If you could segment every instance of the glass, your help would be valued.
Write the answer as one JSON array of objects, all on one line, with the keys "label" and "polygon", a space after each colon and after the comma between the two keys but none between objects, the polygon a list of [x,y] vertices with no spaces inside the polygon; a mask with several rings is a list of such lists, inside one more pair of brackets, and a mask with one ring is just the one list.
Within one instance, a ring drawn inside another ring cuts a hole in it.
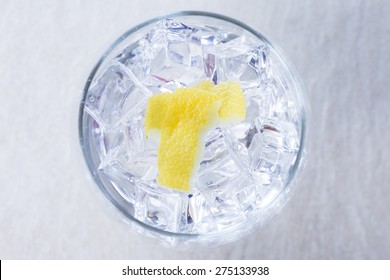
[{"label": "glass", "polygon": [[[94,180],[111,203],[117,207],[137,230],[172,244],[186,245],[190,244],[217,245],[236,240],[263,225],[282,208],[289,197],[292,184],[300,167],[305,149],[307,104],[304,89],[282,53],[261,34],[242,23],[224,16],[202,12],[182,12],[153,19],[133,28],[120,37],[104,54],[88,78],[80,110],[80,140],[86,161]],[[156,94],[174,91],[178,88],[193,86],[203,80],[209,80],[216,84],[226,81],[238,81],[245,94],[246,110],[246,119],[238,124],[219,126],[208,133],[204,142],[204,153],[191,193],[181,192],[158,184],[157,154],[158,142],[145,137],[144,124],[148,97]]]}]

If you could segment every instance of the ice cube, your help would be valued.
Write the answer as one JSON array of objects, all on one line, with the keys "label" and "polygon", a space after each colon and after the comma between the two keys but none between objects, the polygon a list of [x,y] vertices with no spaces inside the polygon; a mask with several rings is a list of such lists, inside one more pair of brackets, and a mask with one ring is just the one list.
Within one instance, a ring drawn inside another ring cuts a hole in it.
[{"label": "ice cube", "polygon": [[233,41],[226,44],[222,44],[215,46],[210,46],[204,47],[204,54],[205,58],[211,57],[214,60],[213,65],[215,69],[211,70],[215,72],[217,76],[219,82],[230,80],[238,80],[241,76],[246,68],[251,58],[251,47],[247,46],[237,45],[238,42]]},{"label": "ice cube", "polygon": [[157,79],[162,88],[176,89],[176,88],[190,85],[194,85],[199,82],[202,76],[204,76],[204,69],[202,57],[202,48],[192,43],[178,41],[180,42],[168,42],[166,46],[166,51],[160,53],[156,58],[152,60],[152,76]]},{"label": "ice cube", "polygon": [[99,169],[99,177],[109,179],[112,185],[116,190],[125,200],[131,204],[135,203],[138,190],[136,183],[138,179],[135,175],[131,173],[125,168],[124,168],[122,164],[116,161],[112,161],[108,164],[103,166]]},{"label": "ice cube", "polygon": [[133,113],[137,107],[137,104],[146,103],[146,93],[144,88],[140,86],[131,72],[122,64],[118,62],[113,62],[107,69],[94,83],[90,88],[87,94],[86,103],[86,111],[106,130],[111,129],[116,127],[124,117],[127,117]]},{"label": "ice cube", "polygon": [[104,138],[103,131],[99,124],[96,120],[91,117],[89,120],[91,131],[90,133],[92,145],[95,149],[96,153],[98,156],[101,161],[105,156],[106,152],[106,151],[104,143]]},{"label": "ice cube", "polygon": [[203,156],[200,164],[200,168],[199,173],[203,169],[207,169],[208,167],[213,165],[217,163],[223,159],[228,155],[228,151],[227,151],[221,128],[217,127],[217,128],[209,132],[206,137]]},{"label": "ice cube", "polygon": [[204,70],[203,56],[203,52],[201,46],[195,44],[190,42],[189,44],[188,42],[189,58],[189,64],[186,70],[183,74],[179,79],[177,79],[179,82],[185,86],[195,86],[201,80],[207,79]]},{"label": "ice cube", "polygon": [[217,84],[219,80],[218,78],[217,67],[217,58],[215,54],[209,53],[204,53],[204,70],[207,78],[213,82],[215,84]]},{"label": "ice cube", "polygon": [[275,121],[268,119],[256,119],[255,123],[258,133],[254,136],[251,144],[249,148],[249,163],[250,169],[254,177],[258,179],[262,183],[267,185],[272,182],[272,177],[279,176],[283,176],[289,172],[291,167],[295,162],[298,149],[298,140],[295,128],[293,125],[286,123],[276,123]]},{"label": "ice cube", "polygon": [[239,223],[245,220],[245,216],[244,212],[240,210],[240,206],[236,196],[230,191],[223,191],[218,193],[206,192],[202,192],[205,199],[204,210],[203,216],[201,222],[203,229],[209,231],[218,231]]},{"label": "ice cube", "polygon": [[[235,138],[243,144],[247,148],[249,147],[256,132],[256,130],[254,124],[246,121],[230,127],[227,129],[229,134],[230,135]],[[247,156],[247,151],[246,154]]]},{"label": "ice cube", "polygon": [[139,81],[143,81],[150,73],[150,60],[152,55],[151,52],[151,47],[149,43],[144,39],[142,39],[126,47],[115,59],[126,66],[134,75]]},{"label": "ice cube", "polygon": [[231,179],[237,176],[240,170],[233,160],[227,156],[220,160],[221,161],[216,161],[208,165],[207,169],[200,169],[199,171],[196,185],[198,190],[201,190],[215,188],[222,188],[226,187]]},{"label": "ice cube", "polygon": [[126,169],[133,173],[140,178],[141,178],[146,181],[149,181],[156,180],[158,174],[157,163],[157,153],[149,152],[147,152],[131,158],[126,162]]},{"label": "ice cube", "polygon": [[210,45],[216,45],[221,42],[223,37],[218,33],[213,32],[213,31],[209,29],[211,28],[204,27],[200,28],[193,34],[192,38],[193,42],[203,46]]},{"label": "ice cube", "polygon": [[174,80],[168,80],[157,75],[152,75],[152,76],[148,78],[145,82],[146,87],[154,94],[159,93],[169,93],[173,92],[179,88],[185,87],[185,84],[178,82],[180,81]]},{"label": "ice cube", "polygon": [[260,79],[263,80],[267,79],[269,75],[270,67],[270,50],[268,46],[264,45],[260,45],[255,48],[252,52],[252,57],[249,63],[253,68],[257,69]]},{"label": "ice cube", "polygon": [[145,108],[140,108],[137,114],[134,115],[132,119],[128,120],[123,126],[124,134],[123,148],[122,146],[119,152],[124,154],[121,157],[117,152],[116,157],[120,157],[124,166],[128,171],[145,180],[154,180],[157,176],[157,145],[151,145],[151,143],[155,141],[148,139],[147,141],[144,129]]},{"label": "ice cube", "polygon": [[[150,56],[151,62],[150,64],[151,74],[156,80],[150,80],[152,86],[154,86],[154,82],[160,81],[158,86],[162,89],[167,88],[162,84],[167,83],[171,83],[171,85],[184,85],[194,80],[191,79],[199,79],[202,74],[198,69],[204,65],[199,66],[199,48],[195,48],[190,42],[190,35],[197,30],[196,29],[173,19],[166,19],[157,24],[146,38],[150,43],[150,47],[155,50],[155,55]],[[182,76],[186,73],[188,74],[184,77]],[[183,77],[183,82],[179,79]],[[157,42],[156,46],[153,45]]]},{"label": "ice cube", "polygon": [[144,128],[145,116],[146,108],[139,108],[138,112],[130,119],[124,124],[125,135],[126,137],[125,144],[130,158],[138,156],[145,153],[146,145],[146,137]]},{"label": "ice cube", "polygon": [[261,134],[256,134],[253,139],[251,146],[249,148],[249,154],[250,168],[253,172],[257,173],[258,172],[262,173],[275,174],[279,174],[280,172],[278,163],[279,157],[279,153],[277,149],[267,146],[264,142],[264,140]]},{"label": "ice cube", "polygon": [[218,127],[206,135],[204,152],[198,173],[198,180],[196,184],[197,188],[202,189],[215,186],[222,187],[226,185],[233,178],[239,174],[247,171],[248,162],[248,157],[247,150],[244,144],[234,137],[229,130]]},{"label": "ice cube", "polygon": [[101,144],[104,149],[101,165],[102,166],[110,165],[111,161],[119,161],[122,163],[126,163],[133,160],[139,156],[145,154],[146,145],[145,134],[143,127],[144,119],[144,109],[143,109],[131,119],[117,127],[115,130],[102,130],[101,135]]},{"label": "ice cube", "polygon": [[190,195],[188,200],[187,217],[187,230],[197,233],[203,229],[201,228],[200,228],[205,212],[205,206],[206,202],[203,196],[199,192]]},{"label": "ice cube", "polygon": [[167,45],[167,54],[168,64],[181,64],[187,67],[189,67],[191,63],[190,59],[190,55],[189,46],[188,42],[168,42]]},{"label": "ice cube", "polygon": [[267,79],[269,75],[269,64],[270,66],[269,57],[269,48],[264,45],[260,45],[251,50],[250,54],[251,56],[248,64],[247,64],[240,77],[241,84],[244,89],[250,88],[257,87],[261,84],[261,82]]},{"label": "ice cube", "polygon": [[203,27],[198,27],[192,35],[191,37],[192,41],[200,45],[204,46],[221,44],[222,43],[226,43],[239,37],[239,36],[233,33],[225,31],[215,27],[209,26],[201,26]]},{"label": "ice cube", "polygon": [[277,102],[275,104],[274,110],[273,114],[275,118],[277,118],[282,121],[289,122],[294,122],[298,123],[299,117],[295,103],[292,98],[290,94],[288,92],[284,92],[284,94],[278,94],[277,98]]},{"label": "ice cube", "polygon": [[102,170],[108,166],[119,164],[122,165],[128,161],[128,152],[125,144],[122,144],[109,150],[104,154],[102,156],[101,161],[98,167],[98,170]]},{"label": "ice cube", "polygon": [[167,46],[165,50],[161,50],[156,57],[152,59],[151,64],[151,75],[155,77],[161,81],[170,81],[179,79],[186,71],[190,63],[189,58],[188,44],[179,42],[175,44],[171,43]]},{"label": "ice cube", "polygon": [[162,25],[166,32],[166,37],[167,41],[173,42],[178,41],[188,41],[190,37],[193,33],[197,31],[196,27],[191,27],[181,22],[177,21],[173,19],[166,19],[162,21]]},{"label": "ice cube", "polygon": [[198,183],[196,190],[200,190],[201,193],[204,199],[204,209],[203,216],[201,221],[203,226],[209,230],[218,230],[229,226],[242,220],[245,216],[244,211],[240,210],[241,207],[236,194],[252,182],[243,171],[242,173],[239,168],[229,155],[215,162],[214,162],[199,174],[197,183]]},{"label": "ice cube", "polygon": [[263,209],[267,207],[280,195],[283,190],[285,186],[284,180],[280,177],[273,177],[272,182],[270,185],[265,187],[261,186],[257,186],[257,193],[260,198],[261,196],[261,199],[257,200],[257,207]]},{"label": "ice cube", "polygon": [[246,121],[253,123],[256,118],[260,116],[261,117],[268,118],[274,116],[275,109],[277,102],[277,95],[278,97],[277,90],[273,84],[265,83],[253,88],[251,88],[245,91],[247,111]]},{"label": "ice cube", "polygon": [[[140,40],[145,42],[144,47],[145,45],[143,56],[147,58],[149,63],[150,64],[152,59],[156,58],[159,54],[160,52],[164,52],[166,47],[166,32],[162,22],[160,21]],[[151,70],[152,66],[152,65],[149,65]]]},{"label": "ice cube", "polygon": [[233,80],[240,81],[242,87],[245,89],[259,86],[261,79],[266,79],[268,71],[268,48],[263,45],[257,46],[246,44],[238,40],[233,40],[223,44],[211,45],[203,47],[203,54],[206,76],[217,83],[229,80]]},{"label": "ice cube", "polygon": [[298,110],[297,105],[296,107],[297,101],[294,97],[293,89],[290,87],[291,83],[283,72],[283,68],[280,63],[272,62],[272,75],[267,80],[267,84],[273,88],[275,95],[276,101],[275,103],[272,117],[279,120],[287,122],[294,122],[298,124],[299,117]]},{"label": "ice cube", "polygon": [[185,215],[187,206],[186,203],[186,194],[178,192],[170,192],[165,194],[161,187],[155,189],[145,184],[138,184],[139,188],[135,206],[135,218],[144,223],[163,230],[173,232],[177,232],[182,221],[181,217]]},{"label": "ice cube", "polygon": [[125,136],[123,131],[120,128],[114,131],[102,131],[101,136],[102,146],[104,150],[103,154],[106,156],[113,152],[115,150],[119,148],[124,142]]},{"label": "ice cube", "polygon": [[255,120],[255,125],[257,130],[261,133],[264,140],[265,145],[270,146],[281,151],[288,151],[294,153],[298,152],[299,146],[299,140],[297,131],[297,127],[293,123],[284,121],[276,121],[272,119],[262,118],[260,117]]},{"label": "ice cube", "polygon": [[242,211],[236,211],[240,208],[236,197],[237,189],[241,187],[237,182],[244,182],[249,180],[247,176],[236,163],[231,153],[229,153],[228,143],[224,137],[222,128],[218,128],[208,134],[206,141],[204,157],[200,167],[194,189],[202,194],[205,201],[204,203],[205,211],[202,219],[202,223],[206,229],[211,227],[215,229],[214,222],[218,219],[218,227],[223,227],[228,226],[242,218],[243,214]]},{"label": "ice cube", "polygon": [[253,212],[257,207],[257,205],[261,202],[261,198],[257,192],[257,188],[256,187],[253,183],[248,180],[247,183],[245,180],[237,183],[242,185],[242,186],[236,195],[236,198],[242,211],[243,211],[246,216],[248,216],[253,213]]},{"label": "ice cube", "polygon": [[203,51],[202,47],[191,42],[189,42],[189,48],[191,60],[190,61],[190,65],[191,67],[195,67],[199,69],[203,70]]},{"label": "ice cube", "polygon": [[225,67],[225,74],[227,78],[228,79],[232,80],[236,80],[240,79],[244,72],[250,57],[248,54],[240,54],[238,51],[237,54],[231,54],[224,59]]}]

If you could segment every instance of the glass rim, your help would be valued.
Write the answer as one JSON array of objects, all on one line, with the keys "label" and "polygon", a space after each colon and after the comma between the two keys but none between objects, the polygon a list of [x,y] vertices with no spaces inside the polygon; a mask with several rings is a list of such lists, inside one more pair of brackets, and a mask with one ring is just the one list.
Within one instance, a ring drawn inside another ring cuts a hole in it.
[{"label": "glass rim", "polygon": [[[284,53],[275,43],[271,43],[264,35],[246,24],[240,21],[230,17],[215,13],[202,11],[180,11],[152,18],[137,25],[129,29],[120,36],[106,49],[89,75],[83,90],[82,100],[79,107],[78,128],[79,139],[84,158],[87,164],[89,171],[92,176],[94,181],[107,199],[129,220],[139,226],[154,233],[161,234],[170,237],[175,237],[179,239],[192,240],[200,237],[210,239],[218,237],[229,232],[234,232],[237,228],[249,223],[255,219],[257,215],[246,220],[245,223],[239,223],[223,230],[209,233],[192,234],[190,233],[179,233],[162,230],[146,224],[138,220],[128,213],[120,203],[113,198],[97,175],[94,167],[86,148],[85,137],[83,131],[84,110],[85,102],[90,86],[98,70],[110,53],[121,43],[132,34],[147,26],[164,19],[191,16],[200,16],[213,18],[231,23],[249,32],[264,42],[275,51],[283,67],[291,80],[294,87],[294,92],[298,92],[297,96],[298,100],[298,108],[301,114],[301,125],[300,144],[296,160],[294,164],[283,188],[267,208],[273,208],[273,205],[279,201],[281,195],[286,193],[286,191],[296,178],[297,172],[302,164],[303,154],[306,147],[307,135],[307,115],[311,113],[307,97],[307,91],[293,66],[288,62]],[[248,229],[256,229],[256,224]]]}]

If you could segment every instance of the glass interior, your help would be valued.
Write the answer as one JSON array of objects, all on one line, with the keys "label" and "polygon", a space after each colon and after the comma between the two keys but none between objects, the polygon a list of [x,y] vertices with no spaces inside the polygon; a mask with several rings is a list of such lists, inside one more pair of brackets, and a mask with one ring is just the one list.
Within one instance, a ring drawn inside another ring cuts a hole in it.
[{"label": "glass interior", "polygon": [[[201,240],[209,244],[224,243],[238,238],[261,226],[283,206],[301,162],[306,132],[305,97],[302,87],[280,51],[260,34],[240,22],[219,15],[199,12],[184,12],[154,19],[135,27],[124,34],[108,49],[92,72],[87,82],[80,110],[80,140],[88,166],[96,182],[105,195],[137,228],[147,234],[156,235],[170,243],[175,243],[179,240],[189,243]],[[204,153],[191,192],[180,192],[157,183],[158,170],[157,166],[158,142],[145,136],[144,123],[148,97],[156,94],[173,92],[178,88],[194,86],[205,79],[217,84],[228,81],[238,81],[245,94],[246,119],[238,124],[218,126],[207,134],[204,140]]]}]

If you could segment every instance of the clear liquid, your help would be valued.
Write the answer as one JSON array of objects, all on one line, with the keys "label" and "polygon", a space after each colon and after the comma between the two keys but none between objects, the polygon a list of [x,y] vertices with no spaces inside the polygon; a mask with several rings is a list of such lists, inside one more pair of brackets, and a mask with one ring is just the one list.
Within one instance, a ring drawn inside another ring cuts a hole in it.
[{"label": "clear liquid", "polygon": [[[85,109],[91,118],[91,135],[93,146],[99,158],[99,163],[96,167],[98,176],[111,184],[129,207],[134,218],[152,227],[171,232],[195,234],[215,232],[237,225],[265,210],[285,186],[296,160],[300,144],[300,119],[297,102],[289,81],[275,55],[266,43],[257,41],[241,31],[233,32],[217,28],[185,24],[171,19],[167,19],[159,22],[139,40],[126,47],[91,84],[86,98]],[[144,122],[148,96],[163,92],[172,92],[180,87],[192,86],[207,79],[216,83],[231,80],[239,81],[245,93],[247,111],[246,120],[236,125],[217,128],[209,132],[204,143],[204,155],[191,193],[182,193],[160,185],[155,181],[158,175],[157,162],[158,142],[145,137]]]}]

